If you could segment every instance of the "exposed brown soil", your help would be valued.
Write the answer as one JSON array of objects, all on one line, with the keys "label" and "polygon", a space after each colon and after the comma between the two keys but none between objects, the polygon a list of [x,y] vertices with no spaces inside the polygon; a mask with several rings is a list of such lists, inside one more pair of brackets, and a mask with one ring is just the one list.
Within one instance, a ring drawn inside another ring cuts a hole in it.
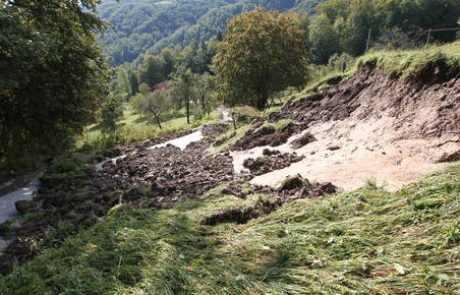
[{"label": "exposed brown soil", "polygon": [[305,156],[299,156],[295,153],[281,153],[280,151],[265,149],[262,156],[255,159],[251,158],[246,159],[243,164],[245,168],[249,169],[252,175],[261,175],[273,171],[282,169],[288,167],[293,163],[301,161]]},{"label": "exposed brown soil", "polygon": [[458,134],[460,127],[460,80],[454,76],[446,76],[438,71],[424,74],[422,85],[419,79],[404,81],[388,75],[380,70],[368,66],[362,68],[351,78],[329,89],[323,94],[306,98],[285,106],[280,112],[271,114],[269,120],[273,122],[282,119],[292,119],[298,123],[309,124],[313,122],[342,121],[352,116],[356,122],[372,117],[380,116],[384,113],[389,116],[395,118],[393,126],[400,137],[420,138],[435,137],[451,134]]},{"label": "exposed brown soil", "polygon": [[316,141],[316,139],[312,134],[307,132],[300,137],[296,139],[291,142],[291,147],[294,149],[298,149],[312,142]]},{"label": "exposed brown soil", "polygon": [[[444,65],[431,65],[416,76],[403,81],[371,66],[362,67],[354,76],[331,87],[323,93],[303,98],[285,106],[279,112],[269,115],[269,122],[276,122],[283,119],[291,119],[295,125],[303,127],[302,133],[297,134],[290,138],[287,143],[277,147],[280,151],[288,153],[294,151],[293,143],[302,136],[314,136],[316,140],[294,149],[300,155],[305,155],[305,159],[284,169],[258,176],[251,181],[255,184],[266,185],[277,185],[288,175],[299,173],[304,177],[319,181],[329,181],[347,190],[356,189],[369,180],[374,180],[387,189],[394,191],[426,174],[443,167],[443,163],[460,160],[460,76],[455,73],[442,71]],[[244,160],[250,155],[254,158],[260,155],[264,146],[246,151],[232,152],[235,167],[241,167]]]},{"label": "exposed brown soil", "polygon": [[262,146],[268,146],[275,147],[280,145],[286,143],[289,137],[299,130],[299,127],[291,123],[279,130],[270,127],[257,125],[252,129],[247,131],[243,137],[234,144],[231,148],[231,150],[239,151],[253,149],[251,148]]}]

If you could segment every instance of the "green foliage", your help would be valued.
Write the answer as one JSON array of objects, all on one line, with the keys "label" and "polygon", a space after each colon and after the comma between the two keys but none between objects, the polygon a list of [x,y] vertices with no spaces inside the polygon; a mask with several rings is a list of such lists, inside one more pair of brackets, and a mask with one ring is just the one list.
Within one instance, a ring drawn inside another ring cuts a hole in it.
[{"label": "green foliage", "polygon": [[316,63],[326,63],[333,54],[339,51],[340,46],[339,41],[339,35],[335,30],[330,20],[326,16],[321,14],[315,17],[312,21],[309,30],[310,30],[309,34],[310,52],[312,57],[312,61]]},{"label": "green foliage", "polygon": [[324,0],[217,0],[199,0],[177,1],[147,0],[140,1],[125,0],[115,4],[115,0],[104,0],[99,9],[99,15],[110,23],[114,25],[113,29],[102,36],[101,40],[106,50],[115,65],[123,64],[125,62],[139,61],[144,53],[156,54],[165,48],[186,47],[195,41],[199,44],[203,41],[209,41],[226,31],[227,23],[233,17],[244,12],[252,10],[258,5],[270,10],[285,11],[292,9],[312,13],[318,3]]},{"label": "green foliage", "polygon": [[97,45],[94,32],[103,29],[103,23],[93,14],[99,1],[91,0],[80,1],[74,0],[66,0],[28,1],[8,1],[0,6],[0,21],[1,25],[0,52],[0,169],[10,168],[23,158],[34,157],[60,151],[69,146],[73,135],[82,132],[84,126],[95,118],[95,113],[99,100],[107,95],[107,70],[104,58]]},{"label": "green foliage", "polygon": [[171,95],[175,104],[176,108],[180,109],[180,108],[184,107],[186,111],[187,123],[190,124],[191,108],[192,103],[197,101],[196,82],[196,76],[192,73],[190,69],[186,69],[185,67],[180,67],[175,74],[172,80],[171,85]]},{"label": "green foliage", "polygon": [[283,90],[289,86],[298,86],[304,84],[306,73],[306,56],[302,31],[298,29],[296,16],[292,14],[283,15],[258,9],[254,11],[243,14],[231,20],[224,41],[219,44],[215,63],[221,82],[220,95],[226,103],[231,105],[246,104],[262,109],[266,107],[269,96],[275,92]]},{"label": "green foliage", "polygon": [[[345,52],[354,56],[363,54],[365,52],[368,35],[371,29],[371,46],[375,41],[377,47],[382,48],[383,46],[402,49],[418,45],[426,40],[426,33],[428,29],[450,28],[455,27],[460,13],[460,7],[457,0],[409,0],[405,1],[395,0],[328,0],[318,6],[318,15],[313,19],[310,31],[310,41],[312,48],[312,60],[319,63],[326,63],[331,54]],[[431,35],[437,41],[445,42],[456,40],[455,32],[437,32]]]},{"label": "green foliage", "polygon": [[161,116],[172,109],[172,103],[170,93],[165,91],[159,90],[154,91],[143,94],[139,94],[139,96],[135,101],[137,111],[143,114],[149,114],[153,115],[157,123],[159,128],[162,129],[161,120]]},{"label": "green foliage", "polygon": [[132,69],[131,65],[127,64],[123,64],[118,67],[117,78],[117,88],[119,93],[127,100],[131,97],[135,95],[139,90],[138,80],[133,70]]},{"label": "green foliage", "polygon": [[102,104],[101,109],[101,127],[104,132],[112,132],[116,130],[118,126],[118,122],[120,121],[123,116],[123,110],[124,110],[122,98],[118,94],[110,93],[105,99]]}]

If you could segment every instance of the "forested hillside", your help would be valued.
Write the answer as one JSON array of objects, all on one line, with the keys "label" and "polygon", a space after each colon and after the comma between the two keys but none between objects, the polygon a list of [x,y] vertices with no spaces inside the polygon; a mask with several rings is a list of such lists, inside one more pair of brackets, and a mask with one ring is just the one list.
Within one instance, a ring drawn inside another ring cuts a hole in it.
[{"label": "forested hillside", "polygon": [[192,40],[201,41],[210,39],[225,31],[228,20],[242,12],[251,10],[256,6],[261,6],[267,9],[283,11],[291,9],[313,12],[317,4],[324,0],[193,0],[176,0],[172,1],[150,0],[125,0],[118,3],[114,0],[106,0],[98,9],[99,15],[113,26],[102,36],[102,43],[115,65],[127,62],[131,62],[144,53],[158,53],[162,48],[188,45]]}]

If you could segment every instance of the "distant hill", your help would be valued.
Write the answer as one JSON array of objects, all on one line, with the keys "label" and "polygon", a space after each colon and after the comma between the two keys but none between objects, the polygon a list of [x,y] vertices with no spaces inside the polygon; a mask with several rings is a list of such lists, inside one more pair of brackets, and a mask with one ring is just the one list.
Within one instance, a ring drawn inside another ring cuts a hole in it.
[{"label": "distant hill", "polygon": [[157,53],[163,48],[188,45],[192,40],[208,40],[221,32],[225,31],[227,22],[230,18],[259,6],[272,10],[285,11],[293,9],[304,11],[313,12],[317,4],[325,0],[123,0],[118,3],[114,0],[105,0],[101,5],[98,11],[101,17],[114,26],[101,37],[102,44],[115,65],[133,61],[146,52]]}]

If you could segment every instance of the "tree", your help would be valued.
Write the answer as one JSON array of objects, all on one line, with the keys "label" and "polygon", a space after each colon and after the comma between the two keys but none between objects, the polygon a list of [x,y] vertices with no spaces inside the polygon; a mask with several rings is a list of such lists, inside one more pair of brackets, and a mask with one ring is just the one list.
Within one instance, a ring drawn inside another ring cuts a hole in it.
[{"label": "tree", "polygon": [[82,132],[84,126],[95,120],[96,111],[100,101],[108,92],[108,68],[104,57],[98,45],[95,33],[104,29],[104,23],[95,15],[96,5],[101,1],[91,0],[56,0],[40,1],[25,0],[4,2],[0,6],[0,145],[0,168],[9,167],[20,157],[44,155],[61,151],[72,143],[73,136]]},{"label": "tree", "polygon": [[221,80],[219,95],[228,104],[234,105],[243,103],[262,109],[266,107],[268,98],[272,93],[282,90],[289,86],[298,86],[304,83],[307,70],[306,52],[304,44],[303,32],[297,27],[297,17],[293,14],[282,14],[259,9],[238,16],[229,22],[228,30],[224,39],[218,46],[215,65]]},{"label": "tree", "polygon": [[157,91],[150,92],[143,94],[141,98],[137,101],[137,108],[139,112],[146,114],[152,114],[157,122],[159,128],[162,129],[161,121],[161,117],[164,113],[169,111],[171,107],[171,101],[169,93],[159,90],[155,90]]},{"label": "tree", "polygon": [[339,43],[339,37],[331,23],[329,19],[324,14],[320,14],[313,19],[310,27],[309,38],[309,42],[311,46],[310,51],[312,57],[312,61],[315,63],[324,64],[328,62],[330,56],[336,53],[340,50]]},{"label": "tree", "polygon": [[172,80],[171,95],[177,108],[185,107],[186,111],[187,119],[187,123],[190,124],[191,108],[191,104],[195,101],[196,95],[195,81],[195,77],[190,69],[186,69],[184,66],[178,67],[178,69]]},{"label": "tree", "polygon": [[138,81],[132,69],[130,64],[124,63],[126,64],[121,65],[118,67],[117,76],[117,82],[118,90],[123,97],[127,100],[138,92]]},{"label": "tree", "polygon": [[165,70],[165,60],[161,56],[145,55],[143,63],[139,67],[138,71],[139,79],[140,83],[145,83],[152,86],[166,79]]},{"label": "tree", "polygon": [[206,74],[200,75],[195,74],[195,86],[196,96],[200,109],[200,114],[209,114],[215,106],[216,96],[216,92],[215,77],[209,74],[205,73]]},{"label": "tree", "polygon": [[123,101],[122,97],[118,94],[110,93],[106,98],[102,104],[101,111],[101,116],[102,120],[101,125],[103,132],[112,132],[116,130],[118,126],[118,123],[123,116]]}]

